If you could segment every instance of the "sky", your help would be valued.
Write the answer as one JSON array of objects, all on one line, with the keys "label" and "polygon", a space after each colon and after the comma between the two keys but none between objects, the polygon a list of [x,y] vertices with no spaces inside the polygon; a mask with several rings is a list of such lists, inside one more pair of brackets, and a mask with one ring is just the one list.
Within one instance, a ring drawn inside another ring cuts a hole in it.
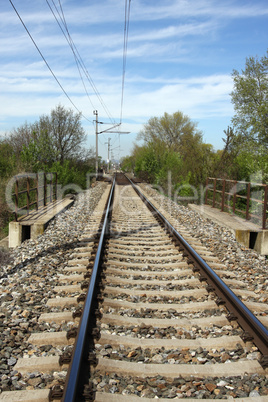
[{"label": "sky", "polygon": [[[234,112],[230,94],[233,88],[232,71],[236,68],[240,73],[244,68],[247,57],[265,56],[268,46],[268,0],[131,0],[78,0],[2,0],[0,14],[0,136],[4,137],[13,129],[23,124],[37,121],[41,115],[48,114],[59,104],[82,114],[81,122],[87,135],[85,146],[95,148],[96,130],[94,110],[98,110],[98,142],[99,154],[106,160],[108,156],[108,142],[110,142],[112,156],[117,159],[130,154],[134,143],[143,144],[135,138],[151,117],[161,117],[165,113],[172,114],[180,110],[197,124],[203,135],[203,142],[213,145],[215,150],[223,148],[223,132],[230,125]],[[79,54],[79,61],[74,57],[65,26]],[[111,128],[121,121],[121,126]],[[110,133],[99,133],[109,129]],[[129,20],[124,17],[129,14]]]}]

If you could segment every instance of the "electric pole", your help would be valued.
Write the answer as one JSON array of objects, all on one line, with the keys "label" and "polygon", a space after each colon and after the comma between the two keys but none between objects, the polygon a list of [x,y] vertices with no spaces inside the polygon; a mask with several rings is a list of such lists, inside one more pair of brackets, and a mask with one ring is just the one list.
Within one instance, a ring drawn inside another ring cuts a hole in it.
[{"label": "electric pole", "polygon": [[[118,127],[122,124],[121,123],[117,124],[115,124],[111,127],[105,130],[98,132],[98,124],[106,124],[98,121],[98,111],[94,109],[93,113],[96,117],[96,120],[94,120],[96,123],[96,168],[95,166],[96,172],[96,181],[98,178],[98,135],[104,133],[108,133],[108,134],[112,133],[123,134],[129,134],[129,132],[122,132],[118,130],[114,131],[113,130],[113,129]],[[111,138],[109,138],[108,143],[108,172],[109,170],[109,155],[111,150],[110,147],[110,142]]]},{"label": "electric pole", "polygon": [[107,173],[109,174],[110,168],[110,142],[111,138],[109,136],[108,141],[108,158],[107,163],[108,169]]},{"label": "electric pole", "polygon": [[96,175],[96,180],[98,177],[98,111],[96,110],[94,110],[93,113],[96,117],[96,121],[95,119],[96,125],[96,159],[95,163]]}]

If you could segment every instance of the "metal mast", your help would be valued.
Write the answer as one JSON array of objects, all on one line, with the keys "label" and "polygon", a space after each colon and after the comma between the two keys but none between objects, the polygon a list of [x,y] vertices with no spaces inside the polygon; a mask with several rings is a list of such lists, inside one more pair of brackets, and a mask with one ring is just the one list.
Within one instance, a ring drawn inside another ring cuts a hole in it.
[{"label": "metal mast", "polygon": [[98,111],[96,110],[94,110],[93,113],[96,117],[96,121],[95,119],[96,125],[96,159],[95,164],[96,176],[96,180],[98,176]]}]

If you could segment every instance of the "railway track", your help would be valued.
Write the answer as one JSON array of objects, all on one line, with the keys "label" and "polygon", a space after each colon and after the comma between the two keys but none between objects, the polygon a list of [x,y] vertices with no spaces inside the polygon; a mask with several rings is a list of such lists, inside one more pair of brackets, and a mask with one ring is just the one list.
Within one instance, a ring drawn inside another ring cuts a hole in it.
[{"label": "railway track", "polygon": [[[46,302],[50,311],[38,317],[46,332],[32,334],[28,340],[29,344],[41,349],[50,344],[49,356],[19,359],[15,367],[22,375],[38,370],[51,376],[51,392],[47,389],[6,392],[0,394],[0,400],[49,400],[81,401],[85,400],[131,402],[156,398],[166,401],[172,399],[220,399],[231,397],[245,401],[267,400],[267,320],[264,314],[265,306],[257,301],[256,295],[246,290],[243,282],[236,280],[235,272],[230,272],[197,239],[192,239],[182,227],[169,227],[164,217],[149,209],[150,201],[146,198],[146,204],[124,177],[119,176],[115,185],[108,186],[68,263],[64,273],[60,274],[53,290],[54,296]],[[250,298],[245,309],[238,298],[246,293]],[[113,203],[113,208],[108,208],[106,214],[101,213],[109,200]],[[50,332],[51,323],[58,324],[57,331]],[[252,314],[249,310],[254,310],[261,322]],[[113,196],[110,187],[114,190]]]}]

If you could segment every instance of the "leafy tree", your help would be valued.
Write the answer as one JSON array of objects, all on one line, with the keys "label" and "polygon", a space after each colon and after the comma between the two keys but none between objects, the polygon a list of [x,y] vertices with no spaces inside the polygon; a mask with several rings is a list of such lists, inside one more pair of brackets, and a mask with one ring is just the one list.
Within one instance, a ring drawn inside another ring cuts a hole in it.
[{"label": "leafy tree", "polygon": [[122,158],[120,162],[120,165],[123,172],[133,172],[135,167],[135,159],[133,155],[131,156],[127,156]]},{"label": "leafy tree", "polygon": [[[10,220],[13,216],[10,212],[6,201],[5,194],[5,190],[9,177],[16,173],[16,158],[12,148],[5,140],[0,140],[0,239],[8,235],[8,224]],[[0,261],[1,259],[1,249],[0,251]]]},{"label": "leafy tree", "polygon": [[31,165],[36,168],[43,165],[49,166],[58,160],[62,165],[66,160],[73,159],[79,159],[84,151],[82,145],[85,140],[86,136],[85,132],[81,125],[81,114],[75,113],[70,109],[65,109],[63,106],[59,105],[52,111],[50,115],[44,115],[40,117],[38,121],[32,124],[26,123],[20,127],[12,131],[7,140],[12,147],[18,158],[21,154],[28,167]]},{"label": "leafy tree", "polygon": [[6,178],[13,174],[16,162],[16,158],[12,148],[11,145],[4,140],[0,140],[0,179]]},{"label": "leafy tree", "polygon": [[22,152],[24,147],[28,147],[30,143],[33,139],[33,133],[34,129],[32,124],[26,122],[19,127],[12,130],[7,136],[5,140],[10,146],[13,150],[16,156],[16,158],[20,158],[21,152]]},{"label": "leafy tree", "polygon": [[251,139],[245,139],[242,134],[234,132],[233,128],[229,127],[224,131],[225,137],[223,140],[225,142],[225,146],[223,150],[219,150],[215,155],[215,159],[213,172],[213,176],[223,178],[236,180],[249,181],[251,180],[253,175],[258,174],[264,183],[268,181],[268,156],[264,146]]},{"label": "leafy tree", "polygon": [[86,135],[84,130],[81,125],[81,113],[74,113],[71,109],[67,110],[62,106],[58,105],[55,109],[51,111],[51,115],[49,119],[47,119],[48,127],[50,134],[51,138],[53,139],[54,145],[57,151],[59,161],[62,163],[67,159],[79,157],[82,151],[81,144],[86,140]]},{"label": "leafy tree", "polygon": [[169,149],[172,149],[176,151],[181,151],[185,146],[188,142],[194,140],[198,142],[202,140],[202,135],[201,131],[197,129],[197,123],[191,121],[189,117],[178,111],[171,115],[165,112],[163,117],[154,117],[150,118],[147,124],[145,124],[144,129],[138,134],[138,139],[143,139],[147,143],[153,141],[159,140],[163,141]]},{"label": "leafy tree", "polygon": [[153,183],[155,181],[156,173],[157,173],[159,168],[156,154],[154,150],[153,143],[150,143],[146,145],[141,147],[136,146],[134,150],[135,156],[135,174],[139,176],[141,178],[145,180]]},{"label": "leafy tree", "polygon": [[224,130],[224,136],[222,139],[225,144],[224,148],[216,153],[215,158],[215,165],[213,170],[213,176],[223,178],[227,178],[234,179],[233,174],[235,167],[234,162],[240,148],[238,145],[241,143],[241,136],[237,135],[232,127],[228,126],[227,130]]},{"label": "leafy tree", "polygon": [[84,189],[85,183],[84,177],[81,173],[77,168],[76,166],[71,166],[70,161],[65,160],[62,165],[59,161],[53,163],[49,170],[47,171],[56,172],[57,172],[58,176],[58,182],[63,186],[65,186],[72,183],[79,186]]},{"label": "leafy tree", "polygon": [[[141,178],[154,184],[161,187],[162,191],[167,192],[167,191],[172,192],[176,186],[178,181],[182,181],[183,174],[182,169],[183,163],[178,152],[168,150],[168,149],[162,141],[156,139],[156,141],[148,143],[141,147],[135,146],[133,153],[133,157],[135,160],[135,174]],[[168,177],[170,175],[171,182],[169,183]],[[172,187],[171,188],[167,188],[170,183]]]},{"label": "leafy tree", "polygon": [[[159,169],[156,173],[156,184],[158,185],[166,192],[172,193],[174,189],[176,189],[179,181],[180,183],[183,179],[182,174],[182,168],[183,162],[178,153],[173,151],[168,151],[166,148],[161,156],[161,160],[159,164]],[[169,184],[172,187],[168,188]],[[168,181],[170,176],[170,182]]]},{"label": "leafy tree", "polygon": [[33,137],[28,146],[24,145],[21,153],[21,159],[24,165],[25,169],[32,170],[36,172],[39,170],[47,170],[53,163],[57,161],[57,155],[54,148],[52,143],[49,139],[46,132],[42,132],[37,136],[34,130],[32,134]]},{"label": "leafy tree", "polygon": [[243,135],[244,139],[249,140],[253,140],[262,145],[267,149],[268,145],[268,50],[267,54],[259,59],[258,57],[251,57],[247,58],[245,68],[241,74],[236,70],[233,71],[234,89],[231,94],[232,100],[236,114],[233,119],[234,126],[239,133]]},{"label": "leafy tree", "polygon": [[[213,168],[214,155],[214,151],[211,145],[203,143],[201,131],[197,129],[197,123],[191,121],[189,117],[179,111],[171,115],[166,112],[162,118],[154,117],[150,119],[138,136],[139,139],[143,139],[148,147],[154,150],[154,156],[156,155],[158,166],[164,166],[168,153],[175,153],[174,158],[177,159],[176,164],[179,168],[180,172],[176,171],[176,180],[181,181],[187,180],[189,184],[196,185],[204,183],[209,170]],[[152,177],[151,172],[148,176]]]},{"label": "leafy tree", "polygon": [[256,181],[267,183],[268,179],[268,156],[262,147],[254,142],[249,142],[243,145],[243,147],[240,151],[236,156],[233,163],[233,172],[232,177],[237,180],[251,181],[253,176],[256,175],[260,178]]},{"label": "leafy tree", "polygon": [[[194,182],[197,184],[205,183],[207,177],[211,175],[213,172],[214,168],[217,158],[217,154],[211,144],[201,143],[199,147],[196,151],[196,157],[197,159],[193,166]],[[189,172],[191,172],[191,169],[189,169]]]}]

